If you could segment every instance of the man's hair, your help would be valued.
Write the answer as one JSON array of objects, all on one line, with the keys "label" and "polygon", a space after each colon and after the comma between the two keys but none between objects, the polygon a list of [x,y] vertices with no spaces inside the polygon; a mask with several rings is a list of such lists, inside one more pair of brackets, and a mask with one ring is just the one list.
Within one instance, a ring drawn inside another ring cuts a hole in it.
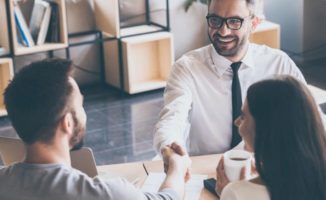
[{"label": "man's hair", "polygon": [[312,200],[326,199],[326,139],[324,127],[314,99],[305,85],[290,76],[281,76],[274,79],[266,80],[256,83],[249,87],[247,95],[247,99],[249,110],[255,121],[256,131],[254,146],[256,166],[260,176],[267,187],[272,200],[286,200],[290,199],[303,200],[307,199]]},{"label": "man's hair", "polygon": [[[263,0],[245,0],[251,15],[258,16],[260,18],[264,18],[263,4]],[[207,5],[208,3],[208,9],[212,1],[215,1],[213,0],[208,0]]]},{"label": "man's hair", "polygon": [[41,141],[47,143],[51,142],[58,124],[60,120],[70,107],[69,106],[73,89],[71,83],[69,83],[69,77],[72,73],[72,61],[63,59],[48,59],[32,63],[25,67],[15,75],[12,81],[5,90],[4,97],[5,103],[9,118],[10,118],[13,126],[20,137],[26,144],[31,144],[37,141]]}]

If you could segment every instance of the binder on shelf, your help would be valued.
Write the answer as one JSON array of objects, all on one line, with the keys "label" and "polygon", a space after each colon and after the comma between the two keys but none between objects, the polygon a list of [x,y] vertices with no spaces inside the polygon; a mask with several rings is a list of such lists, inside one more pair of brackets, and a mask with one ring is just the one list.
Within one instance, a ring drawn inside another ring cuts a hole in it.
[{"label": "binder on shelf", "polygon": [[27,45],[23,39],[22,36],[22,34],[19,29],[17,25],[16,27],[17,37],[18,45],[21,46],[27,46]]},{"label": "binder on shelf", "polygon": [[4,48],[0,46],[0,55],[7,53],[6,52],[5,48]]},{"label": "binder on shelf", "polygon": [[59,12],[58,5],[56,2],[50,1],[49,3],[51,4],[52,12],[51,10],[50,22],[46,38],[46,41],[49,42],[56,43],[60,41],[60,31],[59,16]]},{"label": "binder on shelf", "polygon": [[49,27],[51,12],[51,4],[43,0],[35,0],[34,6],[33,8],[29,26],[29,29],[31,33],[32,37],[38,46],[39,45],[44,44]]},{"label": "binder on shelf", "polygon": [[28,47],[36,46],[35,45],[35,44],[32,37],[30,33],[27,25],[23,15],[20,8],[18,4],[14,5],[14,13],[16,25],[18,29],[18,31],[21,37],[24,44]]}]

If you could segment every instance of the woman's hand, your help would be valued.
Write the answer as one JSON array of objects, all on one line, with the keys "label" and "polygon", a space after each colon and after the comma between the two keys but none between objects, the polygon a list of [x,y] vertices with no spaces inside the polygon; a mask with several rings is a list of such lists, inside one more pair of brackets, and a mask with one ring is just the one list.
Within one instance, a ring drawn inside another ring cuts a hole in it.
[{"label": "woman's hand", "polygon": [[221,160],[220,160],[216,169],[216,178],[217,182],[216,183],[215,190],[219,196],[221,193],[224,187],[230,182],[225,173],[224,164],[224,157],[222,156]]},{"label": "woman's hand", "polygon": [[[216,183],[215,190],[219,196],[221,195],[222,191],[227,184],[231,182],[230,181],[226,175],[224,165],[224,157],[222,156],[221,160],[220,160],[218,165],[216,169],[216,178],[217,182]],[[246,170],[244,166],[241,170],[240,175],[240,180],[242,180],[246,179]]]}]

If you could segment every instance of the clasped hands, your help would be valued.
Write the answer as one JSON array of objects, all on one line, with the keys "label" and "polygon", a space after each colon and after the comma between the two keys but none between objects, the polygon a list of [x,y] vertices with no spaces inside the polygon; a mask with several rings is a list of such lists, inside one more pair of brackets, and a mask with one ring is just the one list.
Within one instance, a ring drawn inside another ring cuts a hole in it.
[{"label": "clasped hands", "polygon": [[190,171],[191,161],[188,154],[184,148],[182,146],[175,142],[174,142],[170,145],[165,146],[161,149],[161,153],[163,158],[164,166],[164,172],[166,173],[171,170],[177,170],[184,174],[184,179],[186,183],[189,179],[190,179],[191,175]]}]

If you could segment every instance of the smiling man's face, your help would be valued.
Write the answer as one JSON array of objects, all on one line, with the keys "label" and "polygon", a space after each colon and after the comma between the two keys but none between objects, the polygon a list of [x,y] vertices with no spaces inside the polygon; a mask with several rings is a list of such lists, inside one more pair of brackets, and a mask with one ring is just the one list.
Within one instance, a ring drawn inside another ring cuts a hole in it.
[{"label": "smiling man's face", "polygon": [[227,27],[226,23],[223,24],[221,28],[216,28],[216,29],[209,27],[208,32],[210,40],[218,54],[224,56],[230,60],[235,62],[240,60],[246,53],[249,42],[249,38],[250,34],[253,29],[253,18],[250,16],[251,14],[245,0],[212,0],[209,6],[208,15],[218,16],[224,18],[228,18],[233,17],[243,19],[242,25],[239,30],[232,30]]}]

